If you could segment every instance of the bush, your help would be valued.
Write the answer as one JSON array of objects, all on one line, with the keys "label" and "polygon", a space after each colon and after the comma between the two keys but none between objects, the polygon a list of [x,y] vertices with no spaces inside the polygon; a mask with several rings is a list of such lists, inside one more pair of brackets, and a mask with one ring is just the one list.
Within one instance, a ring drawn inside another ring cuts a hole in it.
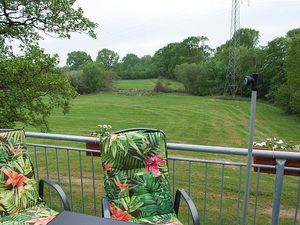
[{"label": "bush", "polygon": [[186,91],[194,95],[210,95],[214,94],[213,91],[216,85],[216,81],[214,79],[210,79],[208,69],[204,63],[198,64],[194,63],[190,64],[185,63],[175,67],[175,73],[177,80],[183,83],[186,89]]},{"label": "bush", "polygon": [[82,67],[82,70],[78,71],[70,71],[67,73],[69,78],[69,80],[72,85],[76,89],[78,93],[83,94],[94,93],[98,92],[102,90],[107,90],[112,88],[112,83],[115,76],[114,72],[110,71],[106,71],[103,67],[103,66],[97,63],[92,62],[87,64]]},{"label": "bush", "polygon": [[172,92],[172,89],[167,85],[169,84],[164,84],[160,78],[158,78],[155,83],[154,92],[161,92],[168,93]]}]

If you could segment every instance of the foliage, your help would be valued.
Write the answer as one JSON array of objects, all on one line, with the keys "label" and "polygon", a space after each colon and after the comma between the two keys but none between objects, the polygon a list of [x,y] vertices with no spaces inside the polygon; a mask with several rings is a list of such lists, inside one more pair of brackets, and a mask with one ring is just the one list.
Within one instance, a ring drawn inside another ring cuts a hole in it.
[{"label": "foliage", "polygon": [[241,28],[235,33],[230,41],[230,42],[235,41],[236,38],[238,38],[241,46],[247,47],[251,48],[257,46],[259,42],[259,31],[253,29],[247,28]]},{"label": "foliage", "polygon": [[66,65],[72,70],[76,70],[80,68],[80,66],[82,66],[88,62],[92,62],[92,60],[91,56],[86,53],[87,52],[81,51],[74,51],[69,53],[68,52],[67,62],[66,60]]},{"label": "foliage", "polygon": [[205,60],[209,57],[211,50],[205,43],[209,38],[202,36],[200,37],[189,37],[185,39],[181,42],[175,43],[171,43],[157,51],[154,56],[154,60],[156,67],[157,75],[168,78],[175,78],[174,72],[175,66],[185,63],[196,63],[201,62]]},{"label": "foliage", "polygon": [[[69,38],[71,32],[87,32],[90,36],[95,37],[94,29],[96,28],[97,24],[84,17],[82,8],[74,9],[75,0],[40,0],[38,4],[35,2],[28,0],[3,0],[0,4],[0,26],[1,42],[8,40],[17,40],[21,41],[23,46],[32,45],[42,38],[41,33],[56,35],[61,38]],[[7,42],[4,43],[9,45]]]},{"label": "foliage", "polygon": [[194,63],[190,64],[185,63],[175,67],[175,73],[177,80],[178,80],[184,84],[186,91],[192,94],[197,95],[209,95],[213,94],[212,92],[213,88],[216,84],[215,80],[210,77],[209,76],[209,69],[208,64],[204,63],[198,64]]},{"label": "foliage", "polygon": [[125,58],[124,56],[120,64],[118,74],[120,78],[125,79],[130,79],[136,76],[135,73],[136,75],[135,67],[139,61],[139,57],[137,55],[130,53],[131,54],[126,54]]},{"label": "foliage", "polygon": [[172,89],[170,88],[164,83],[163,82],[161,78],[158,78],[155,83],[154,91],[156,92],[160,92],[167,93],[172,92]]},{"label": "foliage", "polygon": [[98,62],[102,64],[106,70],[109,70],[114,68],[117,64],[119,60],[119,54],[111,50],[105,48],[101,50],[100,50],[97,55],[96,62]]},{"label": "foliage", "polygon": [[[75,0],[41,0],[37,2],[26,0],[3,0],[0,3],[0,76],[1,80],[0,87],[1,108],[0,119],[0,127],[5,128],[13,127],[16,122],[38,126],[43,129],[47,129],[47,118],[55,107],[63,108],[64,112],[68,111],[70,101],[76,94],[69,84],[66,78],[57,67],[58,60],[58,56],[51,57],[38,48],[38,41],[42,39],[42,33],[63,38],[69,38],[72,32],[88,33],[91,37],[95,37],[94,29],[98,25],[83,16],[82,8],[74,9]],[[20,44],[21,56],[15,56],[12,47],[15,40]]]},{"label": "foliage", "polygon": [[69,101],[77,95],[69,83],[67,78],[60,69],[56,68],[57,61],[57,57],[48,55],[38,48],[35,47],[25,52],[25,56],[15,57],[1,58],[0,69],[0,101],[1,105],[0,122],[0,127],[13,127],[17,121],[26,124],[36,126],[40,126],[44,129],[48,129],[47,119],[52,111],[57,107],[61,107],[65,114],[70,108]]},{"label": "foliage", "polygon": [[300,67],[299,63],[300,59],[300,36],[296,36],[296,37],[292,39],[289,43],[286,55],[286,72],[287,80],[279,89],[276,96],[276,104],[280,106],[284,111],[299,114],[300,112],[300,88],[299,90],[300,84]]},{"label": "foliage", "polygon": [[260,90],[263,96],[272,101],[274,101],[275,96],[277,92],[281,85],[285,83],[287,78],[286,77],[285,65],[286,53],[288,42],[285,37],[279,37],[269,42],[267,46],[263,50],[265,55],[264,58],[263,68],[260,80],[260,84],[262,81],[262,85],[260,85]]},{"label": "foliage", "polygon": [[114,79],[114,73],[111,71],[106,71],[103,67],[103,66],[98,63],[92,62],[90,62],[82,66],[82,71],[80,72],[76,72],[71,75],[70,78],[72,84],[80,94],[85,94],[99,92],[100,90],[109,89],[112,87],[113,77]]}]

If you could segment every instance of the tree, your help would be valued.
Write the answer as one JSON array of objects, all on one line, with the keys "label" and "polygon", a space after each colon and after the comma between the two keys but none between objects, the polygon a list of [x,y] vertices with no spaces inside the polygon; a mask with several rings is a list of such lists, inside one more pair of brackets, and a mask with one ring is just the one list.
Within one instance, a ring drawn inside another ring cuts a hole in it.
[{"label": "tree", "polygon": [[287,32],[286,37],[289,41],[290,40],[298,36],[300,36],[300,28],[296,28],[294,29],[293,29]]},{"label": "tree", "polygon": [[209,57],[211,50],[205,43],[208,39],[204,36],[198,37],[192,37],[185,38],[182,42],[171,43],[157,51],[156,52],[153,58],[157,68],[158,76],[161,76],[169,78],[174,78],[174,70],[176,66],[185,63],[197,63],[201,62],[205,60]]},{"label": "tree", "polygon": [[259,42],[259,31],[253,30],[255,29],[245,28],[241,28],[235,33],[234,34],[231,40],[232,42],[235,38],[239,38],[240,44],[241,46],[252,47],[256,47]]},{"label": "tree", "polygon": [[92,60],[91,56],[86,53],[87,52],[81,51],[75,51],[68,53],[68,57],[66,63],[68,67],[72,70],[76,70],[81,66],[87,63],[87,62],[91,62]]},{"label": "tree", "polygon": [[100,64],[98,63],[90,62],[83,66],[82,71],[82,73],[80,77],[79,92],[82,93],[94,93],[100,91],[101,89],[110,88],[112,83],[113,76],[112,72],[108,71],[105,71],[104,67]]},{"label": "tree", "polygon": [[[0,48],[1,52],[0,59],[0,74],[1,78],[0,89],[0,127],[5,128],[9,128],[14,126],[17,121],[46,129],[48,128],[47,118],[55,107],[61,107],[65,113],[69,107],[70,100],[75,97],[76,93],[60,69],[57,68],[58,56],[50,56],[40,49],[37,42],[42,38],[41,34],[43,33],[62,38],[69,38],[72,32],[88,33],[91,37],[95,37],[94,29],[96,28],[97,24],[84,17],[82,8],[74,9],[75,0],[39,0],[38,2],[26,0],[0,0]],[[20,42],[21,55],[15,56],[12,50],[12,43],[15,39]]]},{"label": "tree", "polygon": [[97,56],[96,61],[101,63],[103,64],[105,69],[107,70],[111,69],[117,64],[119,60],[119,54],[111,50],[105,48],[99,51]]},{"label": "tree", "polygon": [[65,113],[69,108],[69,102],[76,94],[73,89],[69,84],[68,80],[61,70],[56,67],[58,61],[57,57],[48,55],[38,48],[34,48],[29,51],[27,51],[24,56],[0,59],[0,107],[1,111],[0,116],[0,127],[4,128],[11,127],[18,121],[27,125],[40,126],[42,129],[47,130],[48,124],[46,119],[55,107],[62,107]]},{"label": "tree", "polygon": [[137,69],[136,67],[140,60],[138,56],[132,53],[131,53],[129,54],[128,54],[124,57],[123,58],[121,62],[119,76],[124,79],[133,79],[135,78],[137,73]]},{"label": "tree", "polygon": [[9,46],[7,41],[12,40],[20,40],[23,46],[35,44],[42,38],[41,33],[50,34],[55,35],[60,38],[69,38],[71,32],[87,32],[91,37],[96,37],[94,30],[98,25],[83,16],[83,11],[81,8],[75,9],[73,7],[76,0],[39,0],[38,2],[29,0],[1,0],[0,5],[0,38],[3,48],[4,45]]},{"label": "tree", "polygon": [[210,69],[210,66],[208,62],[197,63],[192,63],[190,64],[186,63],[176,66],[175,70],[175,74],[177,79],[178,80],[184,84],[186,91],[194,95],[209,95],[213,94],[214,88],[216,85],[216,80],[209,76],[211,74],[208,70]]},{"label": "tree", "polygon": [[[282,84],[286,83],[287,78],[286,75],[286,54],[288,43],[287,39],[283,37],[278,37],[268,43],[268,44],[263,50],[265,55],[265,59],[263,65],[262,73],[263,91],[265,97],[273,102],[277,92]],[[280,92],[283,93],[283,91]]]}]

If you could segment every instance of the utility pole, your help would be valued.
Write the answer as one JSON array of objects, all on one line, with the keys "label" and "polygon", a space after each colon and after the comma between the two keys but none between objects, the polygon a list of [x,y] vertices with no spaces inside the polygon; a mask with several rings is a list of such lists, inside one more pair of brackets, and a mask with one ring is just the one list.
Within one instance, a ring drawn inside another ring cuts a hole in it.
[{"label": "utility pole", "polygon": [[238,85],[240,82],[240,64],[239,55],[240,39],[236,32],[240,29],[240,0],[232,0],[231,22],[230,35],[231,42],[229,48],[229,61],[225,84],[224,93],[225,95],[228,94],[232,96],[235,96],[238,90]]}]

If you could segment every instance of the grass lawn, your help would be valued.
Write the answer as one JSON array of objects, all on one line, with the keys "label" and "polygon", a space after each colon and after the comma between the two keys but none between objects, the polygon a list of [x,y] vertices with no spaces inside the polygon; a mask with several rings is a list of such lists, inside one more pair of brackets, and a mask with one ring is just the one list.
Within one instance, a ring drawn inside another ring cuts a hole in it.
[{"label": "grass lawn", "polygon": [[[177,94],[155,94],[147,96],[128,96],[111,93],[101,93],[103,94],[85,95],[79,96],[73,101],[70,113],[65,115],[58,111],[53,114],[50,119],[51,133],[87,135],[99,124],[111,124],[114,130],[136,127],[150,127],[164,130],[170,142],[222,146],[247,147],[248,140],[250,99],[234,100],[226,100],[210,97],[200,97]],[[103,194],[102,183],[102,176],[99,158],[91,158],[79,153],[70,153],[69,158],[66,152],[59,152],[56,158],[56,150],[47,149],[48,158],[46,159],[44,150],[37,150],[37,157],[41,175],[47,175],[45,163],[50,161],[48,174],[57,181],[57,167],[60,168],[61,183],[66,190],[73,193],[73,205],[80,212],[83,194],[86,212],[93,213],[92,177],[94,170],[96,193],[97,214],[100,214],[100,198]],[[300,128],[300,118],[284,115],[281,110],[269,104],[262,102],[258,102],[255,129],[255,141],[267,137],[278,137],[295,144],[299,144]],[[173,174],[175,170],[174,183],[176,187],[190,189],[195,200],[202,219],[204,218],[203,210],[205,165],[198,163],[191,163],[178,162],[173,170],[174,163],[170,162],[170,171],[173,183]],[[224,178],[223,209],[223,224],[230,224],[235,223],[237,210],[236,208],[239,167],[225,166]],[[207,198],[207,224],[216,224],[218,220],[219,210],[222,166],[210,165],[208,169]],[[258,198],[257,224],[268,224],[270,220],[274,187],[274,175],[260,174]],[[284,184],[282,206],[282,217],[281,224],[292,224],[298,187],[298,177],[285,177]],[[230,161],[246,161],[245,157],[225,155],[211,155],[173,151],[168,155],[197,158],[214,159]],[[249,215],[252,219],[255,197],[256,173],[253,173]],[[121,82],[120,87],[145,85],[150,88],[152,80],[127,84],[130,81]],[[71,161],[70,172],[72,179],[72,191],[68,183],[68,161]],[[187,173],[191,173],[191,186],[188,186]],[[79,176],[80,166],[83,170],[83,182]],[[242,177],[241,190],[244,189],[244,177]],[[241,192],[240,214],[242,205],[243,191]],[[41,142],[59,144],[50,140]],[[84,147],[84,144],[77,144],[76,147]],[[84,193],[79,189],[84,185]],[[25,130],[36,130],[29,127]],[[245,169],[241,172],[245,175]],[[191,166],[192,171],[188,172]]]}]

